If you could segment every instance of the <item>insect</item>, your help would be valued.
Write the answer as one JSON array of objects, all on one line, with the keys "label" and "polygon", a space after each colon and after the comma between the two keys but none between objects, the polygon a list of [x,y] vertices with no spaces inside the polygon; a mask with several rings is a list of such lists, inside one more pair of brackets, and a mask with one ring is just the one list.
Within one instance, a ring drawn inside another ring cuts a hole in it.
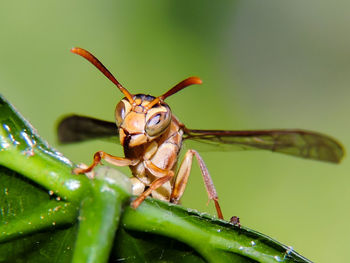
[{"label": "insect", "polygon": [[213,147],[225,145],[231,148],[239,146],[246,149],[263,149],[311,159],[336,163],[340,162],[344,154],[342,146],[335,140],[328,136],[316,132],[301,130],[262,130],[240,131],[218,130],[199,130],[189,129],[172,114],[170,107],[163,101],[168,97],[191,85],[203,83],[198,77],[190,77],[182,81],[161,96],[155,97],[143,94],[134,95],[124,88],[99,60],[86,50],[79,48],[72,48],[71,52],[80,55],[90,62],[115,84],[125,97],[117,104],[115,112],[115,123],[83,116],[73,115],[64,118],[58,126],[58,136],[61,143],[71,143],[89,139],[119,135],[120,142],[124,150],[125,157],[117,157],[102,151],[97,151],[94,155],[92,164],[87,168],[75,168],[74,173],[78,174],[90,172],[102,159],[111,164],[118,166],[129,166],[133,175],[131,179],[133,187],[133,194],[138,196],[130,205],[136,209],[144,200],[148,196],[173,203],[178,203],[184,192],[190,173],[193,157],[198,161],[209,198],[214,201],[218,217],[223,219],[223,215],[219,204],[216,190],[208,170],[202,158],[196,150],[190,149],[186,153],[176,172],[178,157],[184,140],[195,140]]}]

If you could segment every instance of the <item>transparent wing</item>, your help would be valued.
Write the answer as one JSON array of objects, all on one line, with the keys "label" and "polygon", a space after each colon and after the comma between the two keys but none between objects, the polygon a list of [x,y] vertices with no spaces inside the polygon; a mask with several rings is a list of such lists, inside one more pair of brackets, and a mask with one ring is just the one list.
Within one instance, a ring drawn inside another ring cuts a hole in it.
[{"label": "transparent wing", "polygon": [[82,116],[76,115],[71,115],[63,118],[59,123],[57,129],[58,139],[60,143],[71,143],[100,138],[107,139],[112,139],[112,137],[116,138],[114,141],[119,141],[116,137],[118,136],[118,129],[115,123],[101,120],[89,117]]},{"label": "transparent wing", "polygon": [[344,155],[344,151],[342,145],[332,138],[326,135],[310,131],[300,130],[265,130],[243,131],[206,130],[195,130],[185,129],[184,139],[189,141],[189,139],[200,142],[205,145],[207,149],[211,148],[212,150],[221,149],[227,150],[248,149],[262,149],[291,155],[303,158],[336,163],[339,163]]}]

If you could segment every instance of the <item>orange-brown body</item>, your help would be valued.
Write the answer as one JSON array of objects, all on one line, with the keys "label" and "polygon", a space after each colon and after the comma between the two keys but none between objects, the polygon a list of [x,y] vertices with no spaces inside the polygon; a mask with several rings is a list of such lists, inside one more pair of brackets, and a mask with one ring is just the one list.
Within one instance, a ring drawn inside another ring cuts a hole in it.
[{"label": "orange-brown body", "polygon": [[85,58],[95,66],[108,78],[112,81],[126,97],[117,104],[115,114],[116,120],[116,124],[119,130],[120,141],[124,149],[125,157],[117,157],[101,151],[95,153],[93,163],[87,168],[75,168],[73,172],[77,174],[90,172],[94,167],[100,163],[102,159],[117,166],[129,166],[133,175],[131,179],[133,187],[133,193],[139,196],[132,202],[131,206],[137,208],[147,196],[151,195],[155,198],[176,203],[179,201],[184,192],[191,169],[193,156],[195,156],[199,164],[207,191],[209,198],[214,201],[219,218],[223,218],[215,188],[204,162],[196,150],[188,150],[177,172],[175,171],[179,153],[182,145],[182,138],[185,128],[172,114],[170,108],[163,100],[190,85],[203,83],[198,77],[190,77],[182,81],[161,96],[157,97],[141,94],[133,95],[119,83],[116,79],[98,59],[86,50],[79,48],[74,48],[70,51]]},{"label": "orange-brown body", "polygon": [[[79,48],[72,48],[72,52],[84,57],[100,70],[103,74],[111,80],[125,96],[116,106],[115,116],[121,143],[124,149],[125,157],[117,157],[102,151],[95,153],[93,163],[87,169],[79,168],[73,169],[76,174],[89,172],[103,160],[117,166],[129,166],[133,175],[131,179],[133,187],[133,193],[138,196],[131,204],[132,208],[137,208],[149,194],[155,198],[174,203],[178,203],[183,194],[186,187],[192,164],[193,156],[198,161],[209,199],[213,199],[219,219],[223,217],[218,201],[218,197],[207,167],[197,151],[191,149],[187,151],[177,171],[176,166],[184,135],[189,138],[233,145],[238,145],[284,153],[300,157],[337,163],[341,160],[344,154],[342,146],[335,140],[327,136],[314,132],[299,130],[269,130],[247,131],[201,130],[195,130],[187,129],[172,113],[169,106],[164,102],[166,98],[188,86],[203,83],[198,77],[190,77],[182,81],[161,96],[157,97],[141,94],[133,95],[118,82],[115,78],[103,65],[99,60],[86,50]],[[87,127],[91,127],[91,118],[73,117],[66,120],[79,120],[83,123],[88,123]],[[64,131],[66,125],[62,125],[62,134],[65,138]],[[93,120],[94,125],[100,121]]]},{"label": "orange-brown body", "polygon": [[115,114],[116,120],[116,124],[119,130],[120,141],[124,149],[125,157],[119,157],[113,156],[102,151],[95,153],[93,164],[86,169],[78,168],[74,169],[75,174],[90,172],[103,159],[112,164],[119,166],[129,166],[133,175],[131,179],[134,194],[139,196],[131,203],[134,208],[138,207],[148,195],[161,200],[168,201],[174,203],[178,203],[184,192],[191,169],[193,156],[195,156],[199,163],[207,190],[210,199],[214,200],[219,217],[222,218],[222,214],[217,199],[217,194],[207,169],[202,159],[195,150],[188,150],[177,172],[176,171],[176,166],[181,148],[185,126],[178,121],[176,117],[172,114],[170,108],[163,100],[163,98],[191,84],[198,84],[202,81],[194,76],[181,82],[172,89],[163,95],[157,98],[149,95],[140,94],[132,95],[125,91],[127,96],[117,104]]},{"label": "orange-brown body", "polygon": [[[144,100],[135,100],[139,112],[130,112],[124,120],[126,123],[122,123],[119,130],[121,143],[124,147],[124,151],[125,157],[129,159],[138,160],[138,164],[129,166],[132,172],[133,176],[131,179],[133,187],[133,194],[138,195],[142,194],[147,187],[158,178],[165,175],[161,174],[153,173],[148,165],[150,163],[163,170],[171,171],[175,174],[176,166],[178,159],[178,155],[181,149],[183,132],[177,119],[173,116],[172,116],[170,124],[161,136],[137,146],[131,147],[128,146],[125,133],[139,133],[135,136],[139,136],[140,140],[147,137],[143,132],[148,110],[144,107],[155,97],[146,96]],[[158,199],[166,201],[170,201],[170,197],[172,192],[175,178],[174,177],[169,181],[168,181],[158,188],[152,191],[151,196]],[[134,122],[128,121],[137,119],[137,122],[133,121]],[[123,103],[127,103],[125,100]]]}]

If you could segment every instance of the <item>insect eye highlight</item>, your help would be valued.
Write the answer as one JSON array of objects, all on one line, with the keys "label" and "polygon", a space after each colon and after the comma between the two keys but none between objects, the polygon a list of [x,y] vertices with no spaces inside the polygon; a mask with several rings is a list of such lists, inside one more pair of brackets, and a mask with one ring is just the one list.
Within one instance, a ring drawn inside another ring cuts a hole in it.
[{"label": "insect eye highlight", "polygon": [[116,123],[119,128],[124,119],[126,115],[127,110],[127,106],[124,102],[123,100],[117,104],[115,113]]},{"label": "insect eye highlight", "polygon": [[154,113],[148,120],[146,123],[145,128],[146,133],[150,136],[154,136],[159,135],[169,126],[171,119],[171,114],[170,110],[166,110],[168,111],[162,111]]}]

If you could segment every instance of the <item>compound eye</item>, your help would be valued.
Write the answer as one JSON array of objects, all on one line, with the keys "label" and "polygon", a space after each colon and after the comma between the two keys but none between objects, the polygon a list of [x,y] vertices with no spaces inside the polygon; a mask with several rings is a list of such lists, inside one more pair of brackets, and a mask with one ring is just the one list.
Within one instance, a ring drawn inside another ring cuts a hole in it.
[{"label": "compound eye", "polygon": [[115,114],[117,127],[118,126],[119,128],[124,119],[126,115],[128,109],[127,108],[128,105],[125,104],[123,100],[122,100],[117,104]]},{"label": "compound eye", "polygon": [[166,130],[166,129],[169,125],[171,120],[171,113],[169,109],[165,110],[167,111],[159,111],[155,113],[150,117],[146,123],[145,128],[146,133],[150,136],[155,136],[159,135]]}]

